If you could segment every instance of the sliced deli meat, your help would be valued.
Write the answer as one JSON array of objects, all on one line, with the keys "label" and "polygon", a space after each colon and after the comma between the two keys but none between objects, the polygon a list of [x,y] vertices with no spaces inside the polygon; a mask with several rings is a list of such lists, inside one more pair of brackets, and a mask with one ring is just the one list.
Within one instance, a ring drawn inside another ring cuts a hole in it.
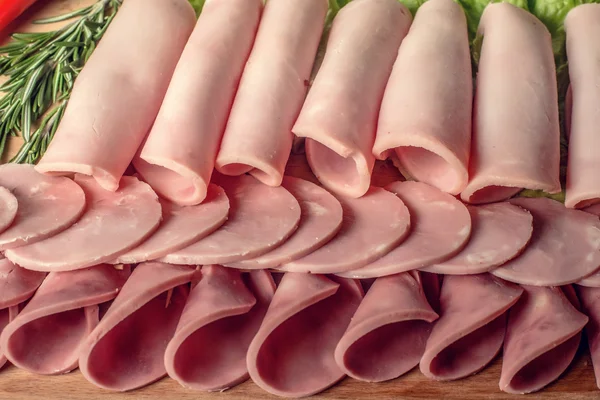
[{"label": "sliced deli meat", "polygon": [[294,134],[305,139],[306,155],[312,170],[324,187],[338,194],[353,197],[360,197],[369,190],[374,162],[372,152],[379,110],[386,85],[401,42],[408,30],[412,17],[407,8],[396,0],[354,0],[343,7],[336,16],[329,34],[325,56],[293,129]]},{"label": "sliced deli meat", "polygon": [[577,292],[581,301],[582,312],[583,312],[589,317],[589,321],[586,326],[585,329],[589,349],[595,374],[597,387],[600,388],[600,288],[594,288],[578,286],[577,288]]},{"label": "sliced deli meat", "polygon": [[136,169],[158,194],[178,205],[195,205],[203,201],[207,195],[216,156],[230,110],[244,66],[253,44],[263,5],[262,0],[232,0],[220,1],[212,0],[206,2],[178,63],[157,117],[147,138],[137,157],[133,160]]},{"label": "sliced deli meat", "polygon": [[80,173],[93,176],[101,186],[114,192],[119,186],[119,182],[155,119],[176,65],[195,23],[195,13],[187,0],[127,0],[122,6],[75,82],[69,102],[57,131],[47,150],[37,166],[37,170],[45,173],[60,174]]},{"label": "sliced deli meat", "polygon": [[18,202],[16,197],[9,190],[4,187],[0,187],[0,233],[4,231],[10,227],[14,221],[16,217],[18,208]]},{"label": "sliced deli meat", "polygon": [[[600,287],[600,272],[598,271],[576,282],[579,285],[589,287]],[[597,216],[600,216],[600,203],[595,204],[584,208],[583,211],[584,211]]]}]

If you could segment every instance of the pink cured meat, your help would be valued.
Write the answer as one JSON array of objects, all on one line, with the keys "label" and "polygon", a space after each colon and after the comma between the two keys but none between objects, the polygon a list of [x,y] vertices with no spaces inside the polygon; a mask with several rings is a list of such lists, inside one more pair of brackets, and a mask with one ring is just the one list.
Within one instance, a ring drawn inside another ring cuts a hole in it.
[{"label": "pink cured meat", "polygon": [[343,209],[343,222],[340,230],[334,238],[322,247],[304,257],[282,265],[280,269],[284,271],[293,272],[324,273],[338,273],[359,268],[383,256],[405,239],[408,234],[410,226],[410,217],[408,209],[400,199],[392,194],[380,188],[373,187],[362,197],[357,199],[338,197]]},{"label": "pink cured meat", "polygon": [[18,202],[15,196],[7,189],[3,187],[0,187],[0,233],[4,231],[10,227],[14,221],[16,217],[18,208]]},{"label": "pink cured meat", "polygon": [[483,13],[479,25],[479,34],[484,35],[478,67],[474,107],[472,144],[470,167],[470,181],[460,197],[468,203],[485,203],[503,200],[511,197],[523,188],[541,190],[551,193],[561,192],[559,177],[560,149],[560,137],[556,76],[551,37],[543,23],[527,11],[508,3],[488,4]]},{"label": "pink cured meat", "polygon": [[515,306],[510,310],[504,346],[502,369],[499,386],[501,390],[510,393],[530,393],[541,389],[559,377],[572,361],[579,345],[582,330],[589,318],[577,310],[559,287],[548,287],[523,286],[524,292]]},{"label": "pink cured meat", "polygon": [[198,241],[212,233],[225,223],[229,210],[229,201],[223,189],[211,183],[208,187],[208,193],[203,203],[195,206],[178,206],[167,200],[159,199],[162,210],[162,222],[156,231],[146,240],[138,246],[117,258],[113,263],[132,264],[156,259],[186,247]]},{"label": "pink cured meat", "polygon": [[517,302],[523,292],[519,286],[505,282],[488,274],[463,276],[445,276],[442,286],[440,300],[440,317],[434,324],[420,363],[420,370],[425,376],[437,380],[450,380],[459,379],[478,372],[491,362],[501,349],[504,340],[507,318],[507,310]]},{"label": "pink cured meat", "polygon": [[254,271],[243,275],[234,269],[214,265],[202,267],[202,279],[191,292],[175,334],[165,351],[165,365],[169,376],[185,387],[198,390],[216,391],[230,388],[248,379],[246,356],[249,345],[259,328],[275,291],[275,284],[269,272],[265,271]]},{"label": "pink cured meat", "polygon": [[100,305],[114,299],[129,275],[129,270],[117,270],[112,266],[104,264],[82,270],[70,272],[51,272],[18,316],[5,328],[0,337],[0,346],[5,352],[8,359],[17,367],[34,373],[46,375],[63,374],[77,368],[80,345],[99,322],[100,316]]},{"label": "pink cured meat", "polygon": [[374,156],[382,160],[395,151],[401,170],[418,181],[425,182],[454,195],[459,194],[466,186],[468,179],[468,164],[471,141],[472,81],[471,61],[465,14],[459,4],[451,0],[429,0],[420,7],[407,35],[403,40],[383,98],[373,150]]},{"label": "pink cured meat", "polygon": [[567,209],[559,202],[546,198],[514,198],[510,202],[529,211],[533,217],[533,232],[529,244],[519,256],[509,261],[498,268],[491,271],[494,275],[506,280],[526,285],[543,286],[557,286],[577,282],[597,271],[600,267],[600,220],[595,216],[579,210]]},{"label": "pink cured meat", "polygon": [[297,200],[284,187],[271,187],[264,185],[251,176],[244,175],[239,177],[222,177],[217,181],[225,190],[230,202],[230,210],[227,222],[217,231],[196,243],[183,249],[163,257],[160,261],[176,264],[194,265],[227,264],[259,256],[266,253],[280,245],[288,239],[296,229],[300,218],[300,207]]},{"label": "pink cured meat", "polygon": [[428,303],[421,283],[408,273],[379,278],[375,281],[365,296],[353,317],[348,328],[336,347],[335,358],[338,366],[348,375],[356,379],[371,382],[379,382],[393,379],[409,371],[417,365],[425,349],[425,345],[431,329],[431,323],[439,317]]},{"label": "pink cured meat", "polygon": [[[596,272],[584,278],[577,282],[578,285],[589,287],[600,287],[600,272]],[[595,204],[582,209],[584,211],[597,216],[600,216],[600,204]]]},{"label": "pink cured meat", "polygon": [[132,177],[123,177],[118,191],[112,192],[102,189],[90,176],[76,175],[75,180],[84,191],[89,206],[79,221],[69,228],[43,241],[6,251],[5,256],[15,263],[25,268],[40,271],[66,271],[80,269],[111,261],[139,244],[155,231],[161,221],[161,209],[158,198],[148,185]]},{"label": "pink cured meat", "polygon": [[577,292],[581,301],[582,311],[589,317],[589,321],[585,328],[588,345],[594,369],[597,386],[600,388],[600,288],[596,288],[577,286]]},{"label": "pink cured meat", "polygon": [[78,77],[64,115],[54,138],[36,168],[40,172],[58,174],[80,173],[93,176],[104,189],[115,191],[119,186],[119,182],[155,119],[175,68],[187,40],[194,27],[195,17],[193,9],[187,0],[127,0],[123,5]]},{"label": "pink cured meat", "polygon": [[212,0],[205,3],[196,25],[180,58],[155,122],[138,156],[133,161],[136,169],[158,194],[179,205],[195,205],[203,201],[206,196],[220,142],[244,66],[253,44],[263,5],[261,0],[232,0],[218,1]]},{"label": "pink cured meat", "polygon": [[336,363],[334,355],[336,345],[342,337],[360,303],[363,296],[362,288],[359,282],[336,277],[298,273],[287,273],[282,278],[260,328],[250,345],[247,356],[247,365],[250,376],[257,385],[271,394],[288,397],[299,397],[308,396],[324,390],[333,385],[345,376]]},{"label": "pink cured meat", "polygon": [[401,43],[409,28],[412,17],[406,7],[396,0],[354,0],[341,9],[334,20],[329,36],[324,59],[293,129],[295,135],[306,138],[306,153],[311,169],[324,187],[338,194],[351,197],[360,197],[369,190],[374,161],[372,149],[375,138],[378,114],[385,88]]},{"label": "pink cured meat", "polygon": [[195,272],[193,268],[152,262],[138,265],[100,322],[91,333],[81,347],[79,359],[80,370],[88,381],[102,388],[114,391],[123,391],[132,390],[154,382],[166,375],[164,360],[165,350],[174,333],[188,296],[188,284],[192,279]]},{"label": "pink cured meat", "polygon": [[7,229],[0,233],[0,250],[2,251],[43,240],[68,228],[79,219],[84,211],[86,201],[84,192],[77,184],[70,179],[63,177],[50,177],[35,171],[34,166],[9,163],[0,166],[0,186],[9,190],[16,198],[18,205],[17,212],[13,222]]},{"label": "pink cured meat", "polygon": [[450,195],[424,183],[409,181],[404,182],[396,182],[386,186],[387,190],[397,195],[407,205],[411,219],[411,231],[406,239],[395,248],[382,257],[364,267],[343,273],[338,275],[350,278],[368,278],[384,276],[426,267],[445,260],[457,254],[465,245],[469,239],[471,231],[471,220],[468,210],[461,202]]},{"label": "pink cured meat", "polygon": [[517,256],[525,249],[531,237],[533,229],[533,217],[526,209],[504,202],[477,206],[467,206],[471,216],[472,228],[470,238],[465,247],[455,256],[448,260],[422,269],[429,272],[441,274],[452,274],[456,275],[475,274],[487,272],[503,264]]},{"label": "pink cured meat", "polygon": [[301,1],[269,0],[266,4],[253,47],[242,76],[216,161],[216,167],[221,173],[229,175],[240,175],[248,172],[263,183],[273,186],[280,186],[293,141],[292,127],[297,118],[305,98],[311,72],[324,26],[328,7],[328,0],[305,0]]},{"label": "pink cured meat", "polygon": [[301,210],[301,217],[298,228],[294,234],[285,243],[262,256],[232,264],[227,266],[243,269],[257,269],[274,268],[307,255],[321,247],[331,240],[340,230],[343,218],[343,210],[339,201],[332,195],[324,189],[315,184],[305,180],[285,176],[282,184],[299,202]]}]

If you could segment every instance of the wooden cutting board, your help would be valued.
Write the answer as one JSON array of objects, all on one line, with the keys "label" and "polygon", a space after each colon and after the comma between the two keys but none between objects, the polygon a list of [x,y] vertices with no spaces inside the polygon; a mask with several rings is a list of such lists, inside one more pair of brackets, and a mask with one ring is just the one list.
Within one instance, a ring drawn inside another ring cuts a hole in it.
[{"label": "wooden cutting board", "polygon": [[[49,400],[94,399],[111,400],[134,398],[139,399],[179,399],[183,400],[236,399],[277,399],[268,395],[251,382],[247,382],[223,393],[206,393],[190,391],[183,388],[174,381],[166,378],[147,387],[125,394],[113,393],[102,390],[88,383],[78,371],[59,376],[38,376],[19,370],[9,365],[0,371],[0,399],[34,399],[43,398]],[[501,368],[501,359],[497,358],[492,364],[478,374],[463,380],[442,383],[429,380],[422,375],[417,368],[408,374],[393,381],[379,384],[362,383],[351,379],[346,379],[320,395],[312,396],[317,399],[342,399],[359,398],[382,399],[415,399],[419,398],[468,400],[518,398],[499,392],[498,385]],[[600,392],[596,386],[590,358],[584,341],[572,365],[559,380],[537,394],[527,396],[527,398],[558,399],[600,399]],[[11,27],[11,31],[39,31],[50,27],[30,24],[33,19],[64,13],[94,3],[96,0],[39,0],[37,4]],[[21,143],[18,138],[9,142],[8,158],[15,154]]]}]

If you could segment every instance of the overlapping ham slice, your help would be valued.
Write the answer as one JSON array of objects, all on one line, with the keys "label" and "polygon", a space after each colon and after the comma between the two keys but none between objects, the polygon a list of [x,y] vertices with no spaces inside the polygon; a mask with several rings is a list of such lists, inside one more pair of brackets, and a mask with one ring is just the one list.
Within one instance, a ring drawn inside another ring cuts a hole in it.
[{"label": "overlapping ham slice", "polygon": [[460,197],[470,203],[483,203],[504,200],[519,192],[522,188],[542,190],[553,194],[561,191],[559,179],[560,147],[560,135],[556,76],[551,37],[545,25],[529,12],[506,2],[488,5],[482,14],[478,35],[484,35],[478,67],[474,108],[474,121],[470,167],[470,180]]},{"label": "overlapping ham slice", "polygon": [[187,388],[212,391],[227,389],[248,379],[246,356],[249,346],[260,326],[275,291],[275,284],[269,272],[264,270],[242,275],[238,270],[213,265],[202,267],[202,279],[191,292],[174,336],[167,347],[165,354],[165,364],[168,375]]},{"label": "overlapping ham slice", "polygon": [[421,283],[408,273],[378,278],[369,289],[352,319],[348,328],[336,347],[335,358],[338,366],[348,375],[356,379],[372,382],[378,382],[393,379],[407,372],[416,366],[421,358],[431,329],[431,323],[439,317],[428,303]]},{"label": "overlapping ham slice", "polygon": [[192,279],[195,272],[192,268],[153,262],[140,264],[136,267],[118,295],[100,322],[90,334],[81,346],[79,364],[82,373],[87,380],[102,388],[115,391],[125,391],[135,389],[151,383],[166,375],[164,361],[165,349],[174,334],[189,293],[188,284]]},{"label": "overlapping ham slice", "polygon": [[195,265],[226,264],[257,257],[266,253],[280,245],[291,236],[296,229],[300,218],[300,207],[297,200],[284,187],[271,187],[263,184],[251,176],[245,175],[237,177],[219,177],[218,184],[224,188],[230,203],[229,219],[215,232],[196,243],[162,258],[161,261],[176,264]]},{"label": "overlapping ham slice", "polygon": [[216,167],[221,173],[229,175],[240,175],[248,172],[265,184],[277,187],[281,184],[285,167],[292,147],[293,135],[291,131],[305,98],[309,79],[324,26],[328,7],[328,0],[305,0],[301,1],[269,0],[266,4],[253,48],[243,73],[216,161]]},{"label": "overlapping ham slice", "polygon": [[282,265],[280,269],[284,271],[316,273],[338,273],[359,268],[383,256],[405,239],[409,231],[411,217],[405,204],[396,196],[383,189],[372,187],[363,197],[355,199],[351,198],[338,197],[343,209],[343,222],[340,230],[334,238],[323,246],[306,256]]},{"label": "overlapping ham slice", "polygon": [[586,326],[585,329],[589,349],[595,374],[596,382],[599,389],[600,387],[600,288],[596,288],[577,286],[577,292],[581,301],[581,305],[582,311],[589,317],[589,321]]},{"label": "overlapping ham slice", "polygon": [[[591,287],[600,287],[600,273],[598,271],[578,281],[577,284],[582,286]],[[600,216],[600,204],[595,204],[582,209],[584,211],[597,216]]]},{"label": "overlapping ham slice", "polygon": [[297,136],[306,138],[306,153],[311,169],[324,187],[338,194],[359,198],[369,190],[372,171],[375,159],[372,153],[379,110],[386,85],[401,42],[411,24],[411,15],[407,8],[395,0],[354,0],[342,8],[335,18],[329,35],[325,57],[293,129]]},{"label": "overlapping ham slice", "polygon": [[137,170],[156,192],[178,205],[194,205],[203,201],[206,196],[220,142],[243,69],[253,43],[263,5],[261,0],[227,0],[223,1],[209,0],[204,5],[195,28],[190,37],[180,58],[155,122],[139,154],[133,162]]},{"label": "overlapping ham slice", "polygon": [[[501,390],[510,393],[530,393],[541,389],[559,377],[571,362],[578,348],[582,330],[588,321],[588,317],[578,311],[579,304],[571,304],[578,299],[572,292],[568,297],[559,287],[545,287],[523,286],[524,293],[514,307],[510,310],[504,346],[502,369],[499,386]],[[573,290],[570,286],[565,290]]]},{"label": "overlapping ham slice", "polygon": [[409,176],[455,195],[463,190],[468,180],[468,165],[471,140],[472,82],[471,62],[466,18],[461,6],[452,0],[429,0],[419,8],[409,32],[402,43],[383,97],[373,151],[376,158],[385,159],[393,150],[397,156],[401,170]]},{"label": "overlapping ham slice", "polygon": [[88,208],[81,219],[67,229],[45,240],[14,249],[7,250],[5,254],[11,261],[25,268],[40,271],[66,271],[84,268],[113,260],[120,255],[135,247],[152,234],[161,221],[161,207],[157,196],[148,185],[134,177],[126,176],[122,178],[119,189],[114,192],[105,190],[96,183],[93,178],[77,174],[75,180],[85,193]]},{"label": "overlapping ham slice", "polygon": [[395,248],[382,257],[364,267],[339,274],[341,276],[355,278],[369,278],[389,275],[421,268],[443,261],[453,256],[463,248],[469,239],[471,230],[471,220],[468,210],[461,202],[450,195],[424,183],[411,181],[390,183],[385,189],[395,194],[405,203],[409,210],[411,221],[411,231],[406,239]]},{"label": "overlapping ham slice", "polygon": [[299,202],[301,210],[301,217],[298,228],[294,234],[283,244],[263,256],[227,265],[227,266],[243,269],[256,269],[273,268],[302,257],[311,253],[331,240],[340,230],[343,218],[343,210],[339,201],[326,190],[315,184],[305,180],[288,176],[283,179],[282,186],[288,190]]},{"label": "overlapping ham slice", "polygon": [[505,282],[488,274],[463,276],[445,276],[442,284],[440,300],[440,317],[434,324],[420,363],[420,370],[427,377],[438,380],[450,380],[462,378],[478,372],[491,362],[501,349],[504,340],[507,318],[507,310],[517,302],[523,291],[519,286]]},{"label": "overlapping ham slice", "polygon": [[195,13],[187,0],[129,0],[124,3],[76,80],[68,105],[55,136],[36,168],[43,173],[62,174],[80,173],[93,176],[101,186],[114,192],[119,186],[119,182],[155,119],[174,70],[195,22]]},{"label": "overlapping ham slice", "polygon": [[100,307],[115,298],[129,275],[129,269],[119,270],[110,265],[102,264],[89,268],[76,271],[50,273],[19,315],[5,328],[0,337],[0,345],[9,360],[18,367],[34,373],[49,375],[65,373],[77,368],[80,346],[100,320]]},{"label": "overlapping ham slice", "polygon": [[335,348],[342,337],[360,303],[364,293],[359,282],[336,277],[298,273],[286,273],[281,280],[261,326],[249,347],[247,358],[248,370],[253,381],[261,388],[272,394],[288,397],[299,397],[312,395],[328,388],[344,377],[344,372],[337,366],[334,355]]},{"label": "overlapping ham slice", "polygon": [[18,202],[15,196],[9,190],[4,187],[0,187],[0,233],[4,231],[10,227],[14,221],[16,217],[18,208]]}]

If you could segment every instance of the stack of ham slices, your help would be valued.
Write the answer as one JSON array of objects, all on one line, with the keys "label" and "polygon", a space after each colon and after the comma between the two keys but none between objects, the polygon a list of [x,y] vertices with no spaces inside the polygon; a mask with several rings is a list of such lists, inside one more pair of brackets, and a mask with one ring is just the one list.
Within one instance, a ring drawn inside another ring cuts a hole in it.
[{"label": "stack of ham slices", "polygon": [[[600,206],[600,156],[597,149],[600,43],[580,39],[600,31],[600,5],[586,4],[571,10],[565,21],[571,81],[567,111],[570,146],[565,205],[547,197],[515,197],[523,188],[560,193],[559,164],[560,124],[551,38],[543,24],[527,12],[505,2],[488,5],[478,28],[483,38],[474,86],[465,15],[453,0],[428,0],[414,16],[397,0],[355,0],[342,8],[328,27],[328,0],[208,0],[197,23],[187,0],[127,0],[76,81],[69,105],[53,141],[37,166],[7,164],[0,166],[0,331],[0,361],[37,374],[62,374],[78,368],[89,382],[107,390],[128,392],[168,376],[190,390],[221,391],[250,379],[267,392],[284,397],[304,397],[323,391],[347,376],[370,383],[396,379],[416,367],[433,380],[455,380],[478,373],[503,352],[500,391],[530,394],[557,380],[573,360],[585,329],[600,386]],[[320,68],[313,68],[324,29],[328,40]],[[301,139],[306,153],[290,155],[294,140]]]}]

